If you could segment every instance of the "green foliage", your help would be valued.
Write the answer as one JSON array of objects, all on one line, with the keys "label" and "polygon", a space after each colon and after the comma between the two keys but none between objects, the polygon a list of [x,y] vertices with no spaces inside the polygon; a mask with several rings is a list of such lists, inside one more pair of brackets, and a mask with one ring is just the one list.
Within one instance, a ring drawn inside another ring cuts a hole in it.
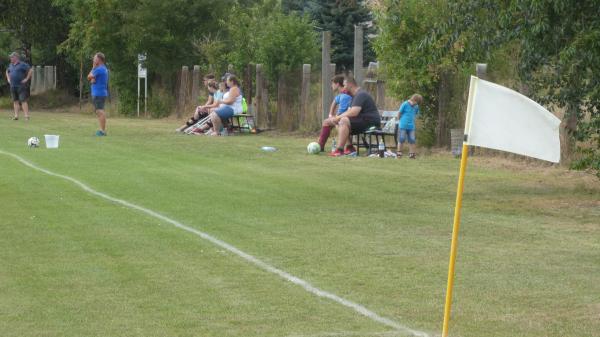
[{"label": "green foliage", "polygon": [[521,42],[521,75],[532,88],[532,92],[536,99],[546,104],[566,108],[567,127],[572,137],[582,144],[578,151],[583,157],[573,163],[575,168],[590,168],[600,173],[600,19],[598,12],[600,1],[540,1],[516,1],[511,10],[516,18],[515,25],[520,28],[517,35]]},{"label": "green foliage", "polygon": [[231,49],[227,56],[228,60],[233,64],[236,69],[243,69],[248,63],[262,63],[269,78],[273,82],[281,75],[301,68],[303,63],[314,63],[318,54],[318,36],[314,30],[312,21],[306,16],[302,16],[297,13],[284,14],[277,1],[267,0],[250,8],[234,7],[227,21],[224,25],[227,29]]},{"label": "green foliage", "polygon": [[[21,1],[19,0],[3,0],[0,4],[0,28],[6,29],[15,39],[19,41],[19,48],[24,57],[27,62],[44,63],[52,63],[56,62],[56,46],[66,38],[66,34],[68,27],[68,16],[65,7],[50,0]],[[32,55],[32,45],[36,46],[38,53],[37,55]]]},{"label": "green foliage", "polygon": [[146,63],[152,83],[152,76],[167,76],[176,71],[184,64],[192,64],[198,57],[193,41],[197,41],[197,36],[215,31],[217,18],[222,16],[229,2],[196,1],[178,0],[170,1],[100,0],[57,0],[70,8],[73,15],[69,37],[62,45],[62,50],[71,56],[71,62],[78,65],[83,57],[87,66],[85,71],[89,70],[88,61],[95,51],[101,51],[105,53],[111,74],[112,85],[118,88],[122,113],[131,114],[135,111],[135,89],[137,54],[144,52],[148,55]]},{"label": "green foliage", "polygon": [[363,59],[366,65],[367,63],[375,60],[375,54],[371,45],[371,41],[369,36],[375,33],[375,29],[372,23],[373,19],[370,10],[364,1],[350,0],[328,0],[324,1],[306,0],[283,0],[282,5],[285,13],[294,12],[308,15],[315,21],[315,25],[320,30],[333,32],[331,41],[332,49],[331,61],[341,70],[348,70],[353,69],[354,59],[353,55],[354,51],[354,25],[360,25],[363,27],[363,44],[364,50]]},{"label": "green foliage", "polygon": [[306,16],[302,17],[294,14],[285,15],[281,13],[276,13],[264,24],[263,29],[258,38],[257,59],[259,62],[263,63],[271,80],[275,80],[279,76],[301,68],[303,63],[313,63],[318,55],[318,37],[315,31],[311,29],[311,22]]}]

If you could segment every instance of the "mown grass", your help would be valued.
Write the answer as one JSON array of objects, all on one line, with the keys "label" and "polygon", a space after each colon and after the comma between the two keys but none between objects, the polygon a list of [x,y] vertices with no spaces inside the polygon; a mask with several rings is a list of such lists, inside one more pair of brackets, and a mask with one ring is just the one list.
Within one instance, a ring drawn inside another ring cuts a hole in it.
[{"label": "mown grass", "polygon": [[[35,113],[31,122],[0,120],[0,150],[15,153],[46,169],[75,178],[104,193],[144,206],[211,234],[279,268],[407,326],[435,334],[440,332],[457,175],[459,162],[446,154],[423,155],[417,161],[363,158],[332,158],[304,154],[308,138],[267,134],[217,138],[174,135],[177,122],[162,120],[109,119],[109,137],[94,138],[95,121],[90,115]],[[0,336],[10,336],[397,336],[396,332],[335,303],[314,296],[194,236],[139,213],[92,196],[65,181],[31,170],[9,157],[0,155],[0,246]],[[600,186],[595,178],[553,167],[528,166],[504,160],[473,157],[468,166],[451,330],[451,336],[600,336]],[[59,150],[27,149],[26,138],[47,133],[61,134]],[[274,154],[259,151],[264,144],[279,148]]]}]

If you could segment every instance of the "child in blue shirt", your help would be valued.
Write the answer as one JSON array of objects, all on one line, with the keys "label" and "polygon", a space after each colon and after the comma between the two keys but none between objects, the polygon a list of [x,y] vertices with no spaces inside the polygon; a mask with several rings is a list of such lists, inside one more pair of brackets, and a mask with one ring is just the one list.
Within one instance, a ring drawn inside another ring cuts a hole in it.
[{"label": "child in blue shirt", "polygon": [[[339,93],[335,98],[332,103],[330,107],[329,113],[329,117],[333,117],[342,114],[348,110],[352,102],[352,97],[344,88],[344,76],[340,75],[337,75],[332,78],[331,83],[332,90]],[[325,148],[325,145],[329,137],[331,130],[336,125],[330,124],[327,120],[323,122],[322,129],[318,142],[321,148],[321,152],[323,152]]]},{"label": "child in blue shirt", "polygon": [[409,146],[409,159],[416,159],[416,128],[415,121],[416,117],[419,113],[419,104],[421,104],[423,100],[422,96],[418,94],[413,94],[410,99],[402,103],[399,109],[398,116],[398,135],[397,154],[397,158],[401,158],[403,154],[402,151],[403,143],[408,140]]}]

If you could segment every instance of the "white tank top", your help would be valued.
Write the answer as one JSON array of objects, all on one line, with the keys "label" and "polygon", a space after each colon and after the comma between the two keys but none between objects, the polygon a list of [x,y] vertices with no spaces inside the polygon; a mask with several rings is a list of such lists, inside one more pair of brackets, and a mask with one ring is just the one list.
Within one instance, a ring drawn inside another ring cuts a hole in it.
[{"label": "white tank top", "polygon": [[[242,96],[240,95],[238,95],[233,103],[228,105],[229,106],[234,110],[234,113],[238,114],[242,113],[243,109],[242,106]],[[225,93],[223,97],[223,100],[227,100],[229,99],[230,91],[229,91]],[[226,105],[228,104],[221,104],[221,107]]]}]

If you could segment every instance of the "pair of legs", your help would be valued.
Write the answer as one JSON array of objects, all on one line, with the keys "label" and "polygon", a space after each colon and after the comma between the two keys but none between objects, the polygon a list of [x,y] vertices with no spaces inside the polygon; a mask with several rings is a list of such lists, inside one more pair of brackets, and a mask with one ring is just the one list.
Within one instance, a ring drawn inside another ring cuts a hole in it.
[{"label": "pair of legs", "polygon": [[[341,154],[346,154],[349,152],[354,152],[354,150],[351,141],[351,135],[361,133],[373,126],[380,126],[380,120],[374,119],[366,119],[360,116],[359,116],[349,118],[347,117],[342,117],[338,123],[338,148],[335,153],[331,154],[334,156],[338,156]],[[345,147],[346,151],[343,151]]]},{"label": "pair of legs", "polygon": [[188,119],[185,124],[176,129],[177,132],[181,132],[185,131],[188,127],[192,126],[202,119],[208,116],[209,111],[207,108],[203,108],[199,107],[197,107],[193,116]]},{"label": "pair of legs", "polygon": [[92,99],[95,109],[96,114],[98,118],[99,125],[99,129],[96,133],[97,136],[105,136],[106,134],[106,114],[104,109],[105,107],[105,101],[106,97],[102,96],[93,96]]},{"label": "pair of legs", "polygon": [[399,157],[402,155],[403,143],[407,140],[409,148],[409,154],[410,158],[414,158],[416,153],[416,130],[412,129],[413,130],[403,129],[398,129],[398,139],[397,152]]},{"label": "pair of legs", "polygon": [[27,102],[29,95],[28,87],[22,86],[20,87],[12,87],[10,88],[13,101],[14,115],[13,119],[16,120],[18,119],[18,113],[21,107],[23,111],[25,118],[28,119],[30,118],[29,113],[28,102]]},{"label": "pair of legs", "polygon": [[327,119],[323,121],[321,133],[318,142],[319,143],[322,153],[325,149],[325,145],[330,135],[331,131],[335,126],[336,125]]},{"label": "pair of legs", "polygon": [[223,126],[223,122],[234,116],[234,111],[232,107],[225,105],[215,110],[210,114],[210,118],[212,123],[212,131],[211,135],[215,136],[218,135]]}]

